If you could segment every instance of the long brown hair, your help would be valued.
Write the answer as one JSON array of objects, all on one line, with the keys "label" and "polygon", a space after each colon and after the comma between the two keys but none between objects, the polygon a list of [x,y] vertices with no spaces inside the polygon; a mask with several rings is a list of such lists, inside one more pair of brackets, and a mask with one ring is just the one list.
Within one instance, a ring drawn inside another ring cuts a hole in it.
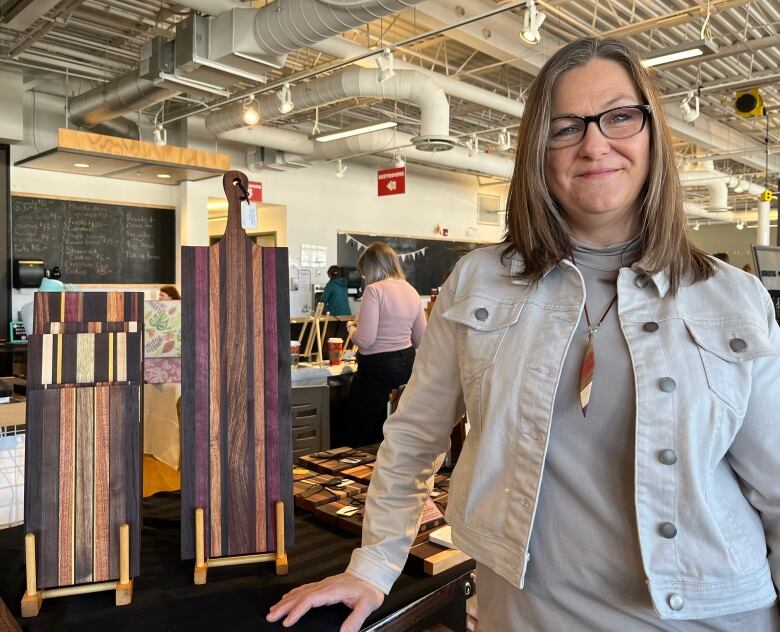
[{"label": "long brown hair", "polygon": [[646,68],[641,65],[639,55],[628,44],[616,39],[584,38],[571,43],[558,50],[545,64],[531,86],[518,133],[515,165],[508,196],[504,257],[517,252],[525,262],[520,276],[537,283],[546,270],[568,256],[571,249],[569,232],[559,204],[549,191],[545,174],[552,94],[557,82],[570,70],[597,58],[615,61],[628,72],[645,104],[650,105],[650,170],[642,193],[641,214],[641,252],[639,266],[648,273],[668,271],[671,295],[675,295],[682,281],[688,274],[692,283],[713,276],[715,268],[705,253],[694,246],[687,240],[682,188],[678,176],[670,129],[664,114],[659,92]]}]

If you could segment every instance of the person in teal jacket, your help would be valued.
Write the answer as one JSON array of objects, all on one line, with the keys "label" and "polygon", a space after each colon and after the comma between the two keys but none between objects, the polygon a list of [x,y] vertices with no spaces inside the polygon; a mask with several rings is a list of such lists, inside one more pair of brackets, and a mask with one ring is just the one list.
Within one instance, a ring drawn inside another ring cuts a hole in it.
[{"label": "person in teal jacket", "polygon": [[341,275],[339,266],[333,265],[328,268],[327,273],[329,278],[322,295],[322,300],[324,303],[324,310],[334,316],[343,315],[351,315],[351,311],[348,303],[347,282]]}]

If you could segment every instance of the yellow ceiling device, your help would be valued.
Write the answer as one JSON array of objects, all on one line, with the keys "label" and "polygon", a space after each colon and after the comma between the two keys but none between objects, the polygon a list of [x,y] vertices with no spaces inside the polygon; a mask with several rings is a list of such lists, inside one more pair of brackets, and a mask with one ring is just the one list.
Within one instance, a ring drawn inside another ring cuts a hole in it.
[{"label": "yellow ceiling device", "polygon": [[744,118],[751,118],[758,117],[763,115],[763,99],[758,88],[754,88],[747,91],[737,91],[734,103],[734,108],[737,114]]}]

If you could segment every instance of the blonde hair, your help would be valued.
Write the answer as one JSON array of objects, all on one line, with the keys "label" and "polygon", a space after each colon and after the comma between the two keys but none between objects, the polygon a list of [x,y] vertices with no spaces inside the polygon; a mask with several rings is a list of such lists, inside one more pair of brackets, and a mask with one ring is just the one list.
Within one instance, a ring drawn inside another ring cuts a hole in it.
[{"label": "blonde hair", "polygon": [[379,281],[390,278],[405,280],[405,275],[401,267],[397,253],[389,246],[382,242],[374,242],[365,249],[358,259],[357,264],[358,271],[365,279],[366,285]]},{"label": "blonde hair", "polygon": [[715,268],[705,253],[691,244],[686,235],[686,221],[683,209],[683,193],[678,176],[670,128],[664,114],[659,92],[646,68],[641,65],[639,54],[625,42],[614,39],[584,38],[571,43],[558,50],[545,64],[531,86],[518,133],[515,165],[508,196],[504,257],[516,252],[523,258],[525,267],[520,276],[537,283],[546,270],[568,256],[571,248],[570,235],[559,204],[549,191],[545,175],[552,95],[557,83],[570,70],[597,58],[613,61],[625,69],[633,81],[644,104],[650,105],[651,113],[649,124],[650,141],[649,174],[643,190],[640,208],[641,222],[640,240],[641,244],[640,267],[650,274],[664,270],[669,274],[670,294],[675,295],[682,281],[688,274],[692,283],[713,276]]}]

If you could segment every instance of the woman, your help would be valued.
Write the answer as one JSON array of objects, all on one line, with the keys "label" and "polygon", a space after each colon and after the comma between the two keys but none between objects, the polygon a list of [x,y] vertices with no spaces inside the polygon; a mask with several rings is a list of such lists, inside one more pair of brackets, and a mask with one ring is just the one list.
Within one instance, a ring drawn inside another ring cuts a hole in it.
[{"label": "woman", "polygon": [[421,300],[415,289],[406,281],[396,253],[391,247],[381,242],[374,242],[358,258],[357,267],[366,285],[361,301],[357,322],[349,322],[348,327],[352,340],[358,348],[357,360],[358,368],[350,387],[343,424],[343,442],[349,445],[362,446],[382,441],[382,428],[387,415],[387,403],[391,390],[407,383],[411,374],[417,348],[425,330],[426,322]]},{"label": "woman", "polygon": [[686,630],[780,630],[775,585],[780,585],[780,388],[780,335],[769,297],[757,279],[705,255],[688,242],[671,137],[658,93],[636,53],[619,40],[586,39],[564,46],[549,59],[532,86],[520,128],[515,170],[510,189],[506,241],[501,246],[481,249],[463,257],[442,289],[412,377],[396,414],[388,421],[369,492],[362,547],[354,552],[347,573],[290,591],[272,610],[268,618],[292,623],[312,606],[342,601],[354,609],[341,631],[355,631],[388,591],[402,567],[427,490],[422,483],[431,472],[431,456],[444,449],[451,425],[465,405],[472,427],[451,481],[447,514],[456,544],[477,560],[481,630]]},{"label": "woman", "polygon": [[322,299],[325,308],[324,310],[334,316],[343,315],[350,315],[351,311],[348,303],[347,282],[341,275],[341,271],[338,266],[334,265],[328,268],[327,273],[329,278],[322,295]]},{"label": "woman", "polygon": [[169,285],[161,287],[158,291],[158,300],[164,301],[171,300],[181,300],[180,294],[175,286]]}]

